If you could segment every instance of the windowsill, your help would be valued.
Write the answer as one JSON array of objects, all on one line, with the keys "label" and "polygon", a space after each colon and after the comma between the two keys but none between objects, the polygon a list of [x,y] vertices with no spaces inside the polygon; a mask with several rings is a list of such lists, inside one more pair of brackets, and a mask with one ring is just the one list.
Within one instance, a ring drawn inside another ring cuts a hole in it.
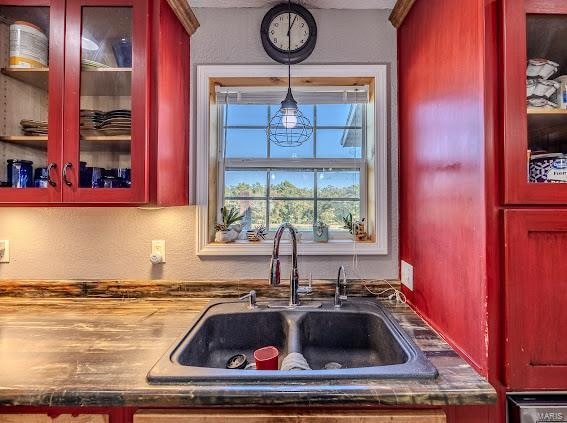
[{"label": "windowsill", "polygon": [[[349,256],[354,254],[361,255],[384,255],[388,254],[387,248],[382,248],[374,241],[369,241],[355,242],[351,240],[346,239],[342,240],[331,240],[325,243],[321,242],[305,241],[298,242],[298,255],[325,256]],[[272,254],[273,248],[273,241],[250,242],[245,240],[241,240],[230,243],[218,243],[214,242],[206,245],[197,252],[198,256],[268,256]],[[291,250],[290,241],[282,240],[280,249],[282,254],[290,254]]]}]

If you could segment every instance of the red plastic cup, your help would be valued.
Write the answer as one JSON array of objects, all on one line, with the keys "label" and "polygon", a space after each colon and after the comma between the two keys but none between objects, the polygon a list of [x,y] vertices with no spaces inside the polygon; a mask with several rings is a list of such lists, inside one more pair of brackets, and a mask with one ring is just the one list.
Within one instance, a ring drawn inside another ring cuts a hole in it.
[{"label": "red plastic cup", "polygon": [[255,350],[253,355],[255,360],[257,370],[278,370],[278,362],[279,352],[277,348],[273,346],[268,346]]}]

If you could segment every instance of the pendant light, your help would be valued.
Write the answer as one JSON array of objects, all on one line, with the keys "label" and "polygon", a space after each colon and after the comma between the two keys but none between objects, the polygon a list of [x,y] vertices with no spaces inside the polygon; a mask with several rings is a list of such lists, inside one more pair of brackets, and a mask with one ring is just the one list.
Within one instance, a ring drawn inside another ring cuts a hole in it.
[{"label": "pendant light", "polygon": [[268,129],[270,142],[281,147],[295,147],[300,146],[310,139],[313,132],[313,128],[309,120],[299,110],[297,101],[294,99],[291,88],[291,62],[290,58],[291,50],[291,28],[292,24],[291,17],[291,0],[288,0],[288,90],[285,98],[281,103],[281,107],[271,120]]}]

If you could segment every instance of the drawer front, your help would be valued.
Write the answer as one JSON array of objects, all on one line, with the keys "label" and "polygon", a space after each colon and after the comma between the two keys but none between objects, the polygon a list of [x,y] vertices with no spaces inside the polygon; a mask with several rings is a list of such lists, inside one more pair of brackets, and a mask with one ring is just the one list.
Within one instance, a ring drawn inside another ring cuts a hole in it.
[{"label": "drawer front", "polygon": [[427,411],[414,410],[410,411],[396,411],[342,412],[337,410],[328,412],[303,412],[253,411],[227,411],[211,410],[189,411],[148,410],[136,413],[134,417],[134,423],[409,423],[446,423],[446,417],[444,412],[435,410]]},{"label": "drawer front", "polygon": [[108,415],[98,414],[87,414],[75,416],[68,414],[63,414],[57,417],[53,418],[46,414],[0,414],[0,423],[108,423],[109,419]]}]

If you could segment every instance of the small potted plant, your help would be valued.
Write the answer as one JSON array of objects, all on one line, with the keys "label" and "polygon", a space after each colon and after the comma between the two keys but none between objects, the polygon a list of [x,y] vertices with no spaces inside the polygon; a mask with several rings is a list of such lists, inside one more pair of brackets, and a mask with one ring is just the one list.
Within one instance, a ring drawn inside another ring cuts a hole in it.
[{"label": "small potted plant", "polygon": [[240,215],[234,207],[230,209],[223,207],[220,209],[221,215],[221,222],[216,224],[215,227],[216,232],[215,241],[224,243],[236,241],[241,231],[242,227],[239,223],[245,216]]},{"label": "small potted plant", "polygon": [[359,220],[353,220],[353,216],[351,212],[345,217],[343,217],[344,229],[347,229],[354,239],[358,241],[363,241],[369,239],[365,229],[365,219]]},{"label": "small potted plant", "polygon": [[350,234],[354,234],[353,220],[353,216],[352,213],[350,213],[345,217],[343,217],[343,220],[344,224],[343,228],[348,230]]},{"label": "small potted plant", "polygon": [[260,225],[255,228],[256,229],[248,230],[247,233],[247,239],[251,242],[257,242],[261,240],[265,240],[267,234],[267,230],[265,226],[264,225]]},{"label": "small potted plant", "polygon": [[319,221],[314,225],[313,230],[313,238],[314,242],[328,242],[329,238],[328,227],[328,225],[321,221]]}]

